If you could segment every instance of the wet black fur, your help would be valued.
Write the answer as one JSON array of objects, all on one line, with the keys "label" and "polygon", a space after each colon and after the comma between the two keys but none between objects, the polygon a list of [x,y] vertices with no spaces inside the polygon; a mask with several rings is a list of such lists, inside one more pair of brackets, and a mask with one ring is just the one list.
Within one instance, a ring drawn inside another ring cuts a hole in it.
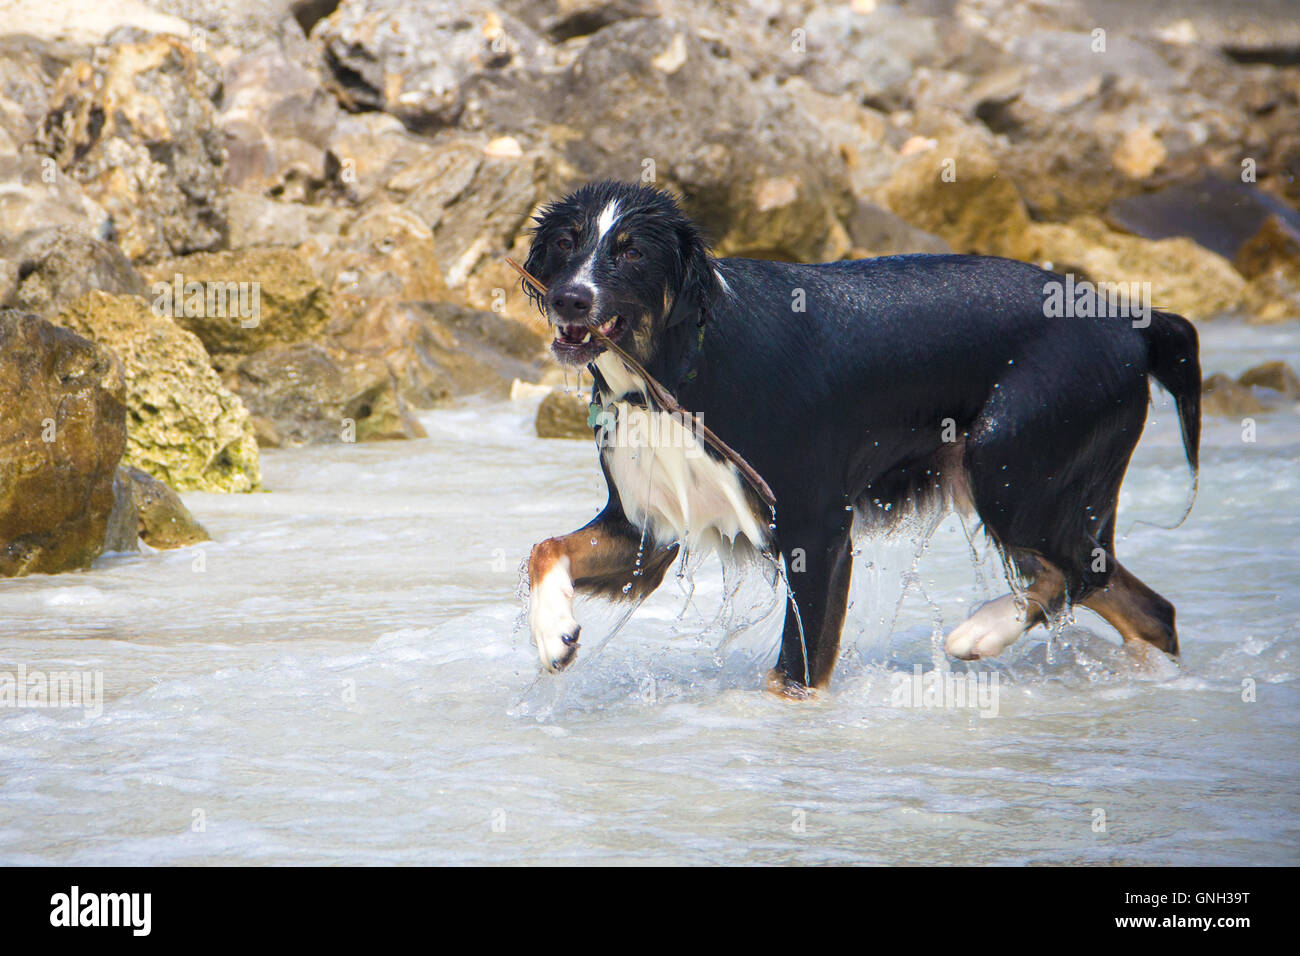
[{"label": "wet black fur", "polygon": [[[554,291],[592,251],[596,219],[609,201],[619,199],[624,214],[598,250],[591,278],[601,293],[593,325],[612,314],[641,315],[621,342],[685,407],[695,412],[765,478],[777,497],[777,547],[785,557],[802,547],[808,566],[789,580],[801,613],[808,660],[789,614],[778,667],[795,683],[825,683],[838,645],[836,593],[848,586],[851,507],[886,522],[935,492],[946,468],[959,461],[984,528],[1013,565],[1031,577],[1040,554],[1063,571],[1072,602],[1107,583],[1111,560],[1097,562],[1095,548],[1113,556],[1117,495],[1130,457],[1144,427],[1152,375],[1176,397],[1188,460],[1196,468],[1199,437],[1200,373],[1196,330],[1183,317],[1153,310],[1146,329],[1126,317],[1048,318],[1044,310],[1045,284],[1064,277],[1018,261],[985,256],[907,255],[813,265],[709,257],[703,238],[669,195],[643,186],[597,182],[544,209],[526,267]],[[597,521],[626,534],[617,492],[610,484],[608,505]],[[959,447],[942,440],[948,418],[954,423]],[[628,242],[642,251],[632,263],[618,256]],[[573,238],[572,251],[556,248],[560,235]],[[664,314],[665,287],[675,304]],[[800,289],[806,311],[793,310]]]}]

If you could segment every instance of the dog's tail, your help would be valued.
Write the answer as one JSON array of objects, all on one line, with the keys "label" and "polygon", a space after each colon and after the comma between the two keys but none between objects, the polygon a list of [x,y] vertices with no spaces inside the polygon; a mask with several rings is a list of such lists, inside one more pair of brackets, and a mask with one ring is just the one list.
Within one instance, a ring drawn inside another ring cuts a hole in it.
[{"label": "dog's tail", "polygon": [[1199,360],[1198,334],[1190,321],[1176,314],[1152,310],[1149,325],[1140,330],[1147,346],[1149,372],[1175,399],[1186,457],[1194,473],[1198,470],[1201,421],[1201,370]]}]

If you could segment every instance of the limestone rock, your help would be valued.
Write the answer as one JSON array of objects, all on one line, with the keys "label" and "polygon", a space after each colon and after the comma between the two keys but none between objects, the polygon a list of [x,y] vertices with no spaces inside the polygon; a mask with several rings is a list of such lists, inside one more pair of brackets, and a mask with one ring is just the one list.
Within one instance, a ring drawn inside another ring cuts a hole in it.
[{"label": "limestone rock", "polygon": [[108,349],[32,315],[7,310],[0,313],[0,461],[0,576],[56,572],[86,566],[102,552],[114,503],[114,477],[126,443],[126,387],[121,363]]},{"label": "limestone rock", "polygon": [[537,435],[542,438],[582,439],[591,441],[594,429],[588,424],[589,406],[589,395],[553,389],[543,399],[539,406],[535,422]]},{"label": "limestone rock", "polygon": [[144,470],[177,489],[234,492],[254,491],[261,485],[258,451],[245,405],[222,384],[198,338],[168,318],[156,314],[144,299],[92,291],[73,303],[57,317],[57,322],[115,351],[127,370],[128,437],[125,463]]},{"label": "limestone rock", "polygon": [[0,246],[0,257],[16,263],[21,277],[10,297],[8,305],[51,318],[73,301],[92,289],[118,294],[144,295],[146,290],[143,278],[116,245],[92,238],[71,225],[32,231]]}]

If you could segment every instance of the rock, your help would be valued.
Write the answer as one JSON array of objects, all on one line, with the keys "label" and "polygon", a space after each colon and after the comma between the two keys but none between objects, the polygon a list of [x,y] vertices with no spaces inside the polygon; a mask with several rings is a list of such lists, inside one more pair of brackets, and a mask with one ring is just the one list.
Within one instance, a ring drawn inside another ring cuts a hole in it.
[{"label": "rock", "polygon": [[1253,321],[1272,322],[1300,318],[1300,229],[1284,216],[1270,216],[1255,235],[1241,246],[1234,261],[1236,268],[1249,279],[1244,306]]},{"label": "rock", "polygon": [[342,307],[330,331],[330,342],[349,350],[382,359],[394,376],[402,399],[413,407],[426,408],[441,404],[459,395],[482,394],[498,397],[506,396],[513,378],[534,380],[540,375],[547,339],[534,328],[495,313],[473,310],[452,303],[375,301],[340,298]]},{"label": "rock", "polygon": [[350,210],[327,205],[308,205],[300,202],[276,200],[256,193],[232,191],[227,204],[230,249],[234,251],[268,247],[298,247],[319,237],[338,235],[353,214]]},{"label": "rock", "polygon": [[552,389],[543,399],[538,409],[535,424],[537,437],[592,440],[593,429],[588,423],[590,398],[585,394]]},{"label": "rock", "polygon": [[31,139],[45,113],[54,77],[50,72],[59,73],[67,64],[60,62],[60,57],[69,53],[54,44],[41,41],[30,35],[0,36],[0,145],[0,152],[15,152]]},{"label": "rock", "polygon": [[917,151],[902,159],[889,179],[874,193],[877,200],[914,227],[941,237],[957,252],[1000,255],[1016,258],[1032,258],[1034,242],[1028,238],[1031,222],[1016,186],[1008,179],[986,140],[973,131],[957,130],[937,141],[932,148]]},{"label": "rock", "polygon": [[305,59],[308,53],[305,33],[314,22],[311,0],[145,0],[150,6],[162,13],[181,18],[191,24],[197,42],[211,49],[225,46],[244,53],[273,45],[287,49],[300,59]]},{"label": "rock", "polygon": [[170,34],[180,37],[190,37],[192,27],[185,20],[157,12],[138,0],[12,0],[6,0],[5,15],[10,24],[22,24],[22,31],[31,37],[62,40],[86,46],[101,44],[108,35],[118,30],[129,29],[149,33]]},{"label": "rock", "polygon": [[219,78],[201,68],[201,56],[175,36],[158,36],[99,48],[92,59],[75,62],[59,77],[36,139],[36,147],[81,184],[87,195],[102,206],[112,219],[113,238],[132,260],[150,262],[169,256],[217,248],[226,240],[224,167],[227,157],[212,98],[219,94]]},{"label": "rock", "polygon": [[331,315],[331,297],[303,256],[291,249],[256,249],[233,252],[203,253],[164,261],[145,269],[155,310],[197,335],[211,355],[229,352],[248,354],[271,345],[304,341],[318,336],[328,323]]},{"label": "rock", "polygon": [[468,110],[472,115],[479,86],[515,87],[552,60],[550,45],[519,20],[489,2],[436,0],[413,5],[402,0],[344,0],[335,11],[316,25],[311,34],[332,74],[332,85],[342,104],[353,110],[383,110],[394,115],[413,131],[429,133],[461,122]]},{"label": "rock", "polygon": [[1249,387],[1258,386],[1271,389],[1290,399],[1300,399],[1300,379],[1288,364],[1278,359],[1253,367],[1238,377],[1238,384]]},{"label": "rock", "polygon": [[326,150],[340,111],[336,100],[325,89],[315,73],[290,60],[279,45],[267,45],[224,64],[220,121],[226,136],[227,153],[226,182],[232,187],[265,193],[277,198],[310,199],[328,184]]},{"label": "rock", "polygon": [[281,444],[287,445],[380,440],[426,437],[426,433],[399,394],[393,377],[382,360],[306,342],[293,345],[274,345],[240,360],[233,373],[238,391],[254,414],[270,421]]},{"label": "rock", "polygon": [[158,549],[172,549],[210,540],[209,534],[193,517],[177,493],[164,483],[138,468],[124,467],[119,470],[119,476],[125,480],[129,489],[138,523],[132,530],[149,546]]},{"label": "rock", "polygon": [[112,223],[104,209],[86,196],[80,184],[66,176],[52,159],[23,154],[14,156],[0,156],[0,179],[5,188],[0,191],[0,240],[11,242],[21,235],[37,230],[59,226],[70,226],[88,236],[104,240],[112,234]]},{"label": "rock", "polygon": [[1228,416],[1245,416],[1257,414],[1267,411],[1266,407],[1248,386],[1239,383],[1226,374],[1216,373],[1204,381],[1202,387],[1202,411],[1203,415]]},{"label": "rock", "polygon": [[1206,318],[1231,311],[1240,306],[1246,283],[1226,259],[1183,237],[1152,241],[1112,231],[1097,217],[1080,217],[1065,224],[1034,224],[1024,235],[1027,246],[1025,258],[1066,274],[1071,272],[1095,282],[1150,283],[1150,305],[1196,319]]},{"label": "rock", "polygon": [[126,442],[126,389],[122,366],[109,350],[34,316],[8,311],[0,313],[0,460],[0,576],[49,573],[88,566],[103,550],[114,502],[114,476]]},{"label": "rock", "polygon": [[856,250],[873,255],[890,255],[914,253],[951,253],[952,249],[948,242],[938,236],[913,226],[887,209],[865,200],[860,200],[856,204],[846,223],[849,235]]},{"label": "rock", "polygon": [[425,221],[409,209],[380,198],[366,205],[357,216],[345,225],[340,235],[309,240],[299,250],[312,265],[313,270],[324,278],[331,291],[370,299],[393,297],[404,300],[433,301],[446,299],[449,293],[439,261],[432,233]]},{"label": "rock", "polygon": [[144,295],[146,290],[144,280],[124,254],[114,245],[89,236],[70,225],[30,231],[0,246],[0,257],[15,262],[21,276],[9,298],[8,305],[50,318],[92,288],[118,294]]},{"label": "rock", "polygon": [[177,489],[234,492],[254,491],[261,485],[258,452],[245,405],[222,384],[199,339],[168,318],[156,314],[142,298],[91,291],[58,315],[57,322],[115,351],[125,364],[127,384],[128,432],[125,463],[144,470]]},{"label": "rock", "polygon": [[638,19],[611,25],[589,37],[570,66],[533,100],[504,95],[484,107],[484,124],[535,141],[553,143],[563,162],[554,190],[593,178],[650,180],[682,192],[688,210],[713,238],[720,254],[820,261],[840,258],[852,246],[841,221],[851,208],[852,190],[843,156],[824,150],[819,132],[797,99],[769,80],[756,81],[719,46],[677,21]]},{"label": "rock", "polygon": [[1206,175],[1194,181],[1176,184],[1158,191],[1119,201],[1109,207],[1106,218],[1114,226],[1145,238],[1158,239],[1184,235],[1229,260],[1237,256],[1247,242],[1258,236],[1270,219],[1277,219],[1276,232],[1266,234],[1258,240],[1266,246],[1284,231],[1300,231],[1300,215],[1273,196],[1247,183]]},{"label": "rock", "polygon": [[139,514],[133,494],[131,480],[120,466],[113,477],[114,505],[109,517],[103,548],[105,553],[139,552]]}]

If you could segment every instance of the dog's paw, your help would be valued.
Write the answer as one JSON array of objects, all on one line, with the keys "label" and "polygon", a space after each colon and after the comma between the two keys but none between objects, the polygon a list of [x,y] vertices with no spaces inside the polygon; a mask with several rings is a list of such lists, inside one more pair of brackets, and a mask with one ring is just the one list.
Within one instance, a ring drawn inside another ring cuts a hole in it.
[{"label": "dog's paw", "polygon": [[778,668],[774,668],[769,671],[765,681],[764,690],[788,702],[799,702],[816,700],[818,696],[818,691],[794,680]]},{"label": "dog's paw", "polygon": [[530,631],[543,667],[549,672],[558,673],[571,664],[577,655],[580,627],[573,615],[573,586],[568,573],[567,557],[554,565],[530,592],[529,617]]},{"label": "dog's paw", "polygon": [[1016,641],[1026,630],[1025,620],[1012,595],[1006,595],[980,606],[972,616],[950,632],[945,641],[945,650],[949,656],[963,660],[976,660],[996,656]]}]

